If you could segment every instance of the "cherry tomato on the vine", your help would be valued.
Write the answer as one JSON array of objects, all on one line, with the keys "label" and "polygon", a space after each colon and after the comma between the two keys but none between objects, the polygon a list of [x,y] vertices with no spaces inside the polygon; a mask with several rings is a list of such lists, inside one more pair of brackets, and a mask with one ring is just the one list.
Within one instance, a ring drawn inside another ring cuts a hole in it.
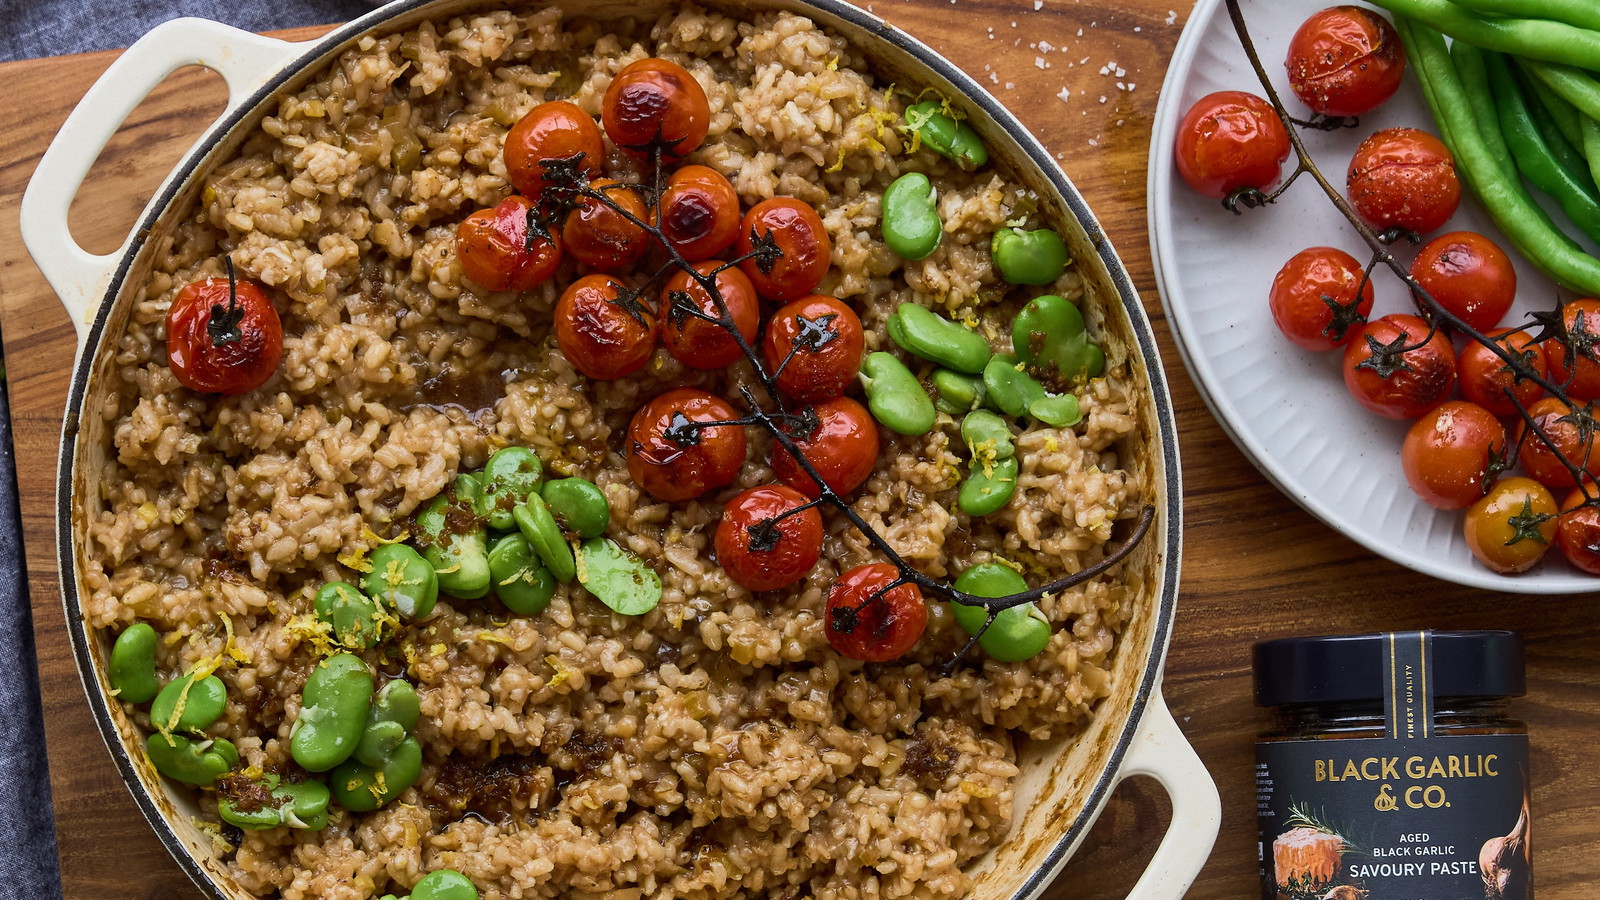
[{"label": "cherry tomato on the vine", "polygon": [[[1516,378],[1516,373],[1505,360],[1477,341],[1469,341],[1458,355],[1457,366],[1462,395],[1466,399],[1483,407],[1499,417],[1517,415],[1517,407],[1510,398],[1513,394],[1525,409],[1543,395],[1543,389],[1534,381]],[[1486,334],[1513,357],[1520,356],[1535,373],[1542,377],[1548,376],[1548,365],[1544,345],[1533,342],[1529,332],[1510,329],[1499,329]]]},{"label": "cherry tomato on the vine", "polygon": [[238,279],[231,293],[228,278],[211,278],[185,285],[172,302],[166,318],[168,364],[176,379],[187,388],[202,393],[240,394],[255,389],[270,378],[283,356],[283,333],[281,321],[269,297],[255,281]]},{"label": "cherry tomato on the vine", "polygon": [[763,254],[744,259],[739,265],[763,298],[778,301],[789,301],[813,292],[829,268],[832,249],[831,240],[821,219],[811,206],[791,197],[776,197],[761,202],[746,212],[740,224],[735,253],[740,257],[748,257],[758,245],[777,249],[770,255]]},{"label": "cherry tomato on the vine", "polygon": [[503,153],[507,173],[514,187],[523,195],[537,201],[548,183],[545,178],[548,161],[578,157],[577,168],[587,179],[601,175],[605,144],[595,120],[573,103],[559,100],[541,103],[511,127],[505,139]]},{"label": "cherry tomato on the vine", "polygon": [[1464,538],[1473,555],[1493,571],[1504,574],[1518,573],[1533,567],[1546,553],[1557,530],[1556,503],[1548,488],[1532,479],[1520,476],[1508,476],[1497,481],[1486,494],[1469,508],[1464,519]]},{"label": "cherry tomato on the vine", "polygon": [[847,570],[831,586],[826,600],[825,629],[830,644],[842,655],[862,661],[881,662],[897,659],[912,648],[925,630],[928,614],[925,602],[917,585],[908,583],[884,590],[899,578],[898,570],[890,563],[874,563]]},{"label": "cherry tomato on the vine", "polygon": [[458,225],[454,245],[457,258],[463,272],[474,282],[490,291],[529,291],[552,277],[560,263],[562,255],[561,243],[554,233],[540,234],[533,220],[534,206],[527,198],[513,195],[502,201],[494,208],[475,211]]},{"label": "cherry tomato on the vine", "polygon": [[1190,108],[1180,122],[1174,150],[1177,170],[1186,183],[1205,196],[1220,199],[1241,188],[1255,188],[1265,191],[1278,181],[1291,146],[1287,131],[1270,104],[1259,96],[1243,91],[1221,91],[1204,96]]},{"label": "cherry tomato on the vine", "polygon": [[1587,498],[1582,490],[1575,489],[1562,504],[1562,509],[1557,528],[1557,546],[1566,560],[1572,565],[1585,573],[1600,575],[1600,507],[1583,506]]},{"label": "cherry tomato on the vine", "polygon": [[792,487],[769,485],[744,491],[728,501],[718,524],[714,541],[717,559],[732,580],[753,591],[768,591],[783,588],[803,580],[820,558],[824,524],[815,506],[794,513],[809,501]]},{"label": "cherry tomato on the vine", "polygon": [[[1455,231],[1435,237],[1419,250],[1410,269],[1411,275],[1435,301],[1477,331],[1486,332],[1497,326],[1510,308],[1516,296],[1517,279],[1510,257],[1489,238],[1471,231]],[[1421,298],[1416,297],[1419,308],[1423,306]]]},{"label": "cherry tomato on the vine", "polygon": [[1345,345],[1358,334],[1374,304],[1374,290],[1371,279],[1366,277],[1361,263],[1347,252],[1331,247],[1313,247],[1296,253],[1277,273],[1269,293],[1269,308],[1280,331],[1294,344],[1308,350],[1323,351]]},{"label": "cherry tomato on the vine", "polygon": [[739,418],[731,404],[707,392],[691,388],[675,388],[655,397],[637,411],[629,425],[625,457],[631,477],[647,492],[658,499],[670,502],[690,499],[733,482],[745,460],[746,441],[742,424],[704,425],[711,422],[731,422]]},{"label": "cherry tomato on the vine", "polygon": [[1459,203],[1461,191],[1453,157],[1443,143],[1431,134],[1413,128],[1388,128],[1375,133],[1361,143],[1354,154],[1347,173],[1347,195],[1356,212],[1370,225],[1381,230],[1397,227],[1421,234],[1433,231],[1444,224],[1454,213]]},{"label": "cherry tomato on the vine", "polygon": [[859,318],[850,307],[835,298],[824,295],[812,295],[783,305],[773,316],[766,329],[764,351],[767,370],[774,373],[779,389],[800,402],[812,402],[840,396],[857,377],[864,350],[864,336]]},{"label": "cherry tomato on the vine", "polygon": [[679,168],[670,176],[662,193],[656,218],[664,239],[688,261],[709,259],[722,253],[737,238],[741,216],[738,196],[730,181],[719,172],[706,166],[692,165]]},{"label": "cherry tomato on the vine", "polygon": [[657,335],[657,320],[650,308],[635,298],[623,301],[627,287],[611,276],[595,274],[578,279],[563,292],[553,311],[555,337],[562,354],[584,375],[595,380],[612,380],[636,372],[646,364],[653,354]]},{"label": "cherry tomato on the vine", "polygon": [[1393,313],[1368,323],[1345,348],[1342,365],[1346,387],[1359,403],[1376,414],[1390,419],[1413,419],[1435,406],[1448,395],[1455,382],[1455,358],[1453,346],[1442,331],[1435,331],[1430,339],[1428,325],[1418,317]]},{"label": "cherry tomato on the vine", "polygon": [[[865,482],[875,468],[879,449],[878,429],[869,411],[851,398],[840,396],[812,405],[805,426],[795,426],[785,431],[828,486],[840,496],[845,496]],[[794,458],[774,439],[771,452],[771,463],[777,479],[813,499],[821,495],[820,487]],[[814,415],[815,425],[809,428],[810,415]]]},{"label": "cherry tomato on the vine", "polygon": [[632,220],[617,209],[593,197],[581,197],[567,216],[562,231],[562,240],[566,252],[579,262],[600,271],[620,273],[634,266],[649,248],[650,237],[643,227],[634,223],[647,221],[648,212],[642,199],[632,188],[618,186],[616,180],[601,178],[593,181],[590,185],[632,216]]},{"label": "cherry tomato on the vine", "polygon": [[1482,407],[1463,401],[1446,401],[1418,418],[1407,432],[1402,449],[1402,466],[1408,484],[1427,504],[1442,509],[1464,509],[1483,496],[1490,482],[1492,465],[1507,456],[1507,440],[1504,427],[1496,417]]},{"label": "cherry tomato on the vine", "polygon": [[606,132],[618,148],[648,160],[659,147],[663,161],[670,162],[681,159],[699,147],[707,135],[710,117],[708,101],[703,89],[691,74],[678,64],[659,58],[647,58],[628,64],[612,81],[603,98],[602,119]]},{"label": "cherry tomato on the vine", "polygon": [[1570,364],[1567,346],[1557,339],[1551,338],[1545,343],[1553,380],[1563,385],[1571,377],[1571,383],[1567,390],[1570,396],[1587,400],[1600,398],[1600,341],[1600,300],[1584,298],[1565,303],[1561,310],[1576,362]]},{"label": "cherry tomato on the vine", "polygon": [[1299,28],[1290,41],[1286,62],[1290,86],[1297,97],[1315,112],[1330,116],[1359,116],[1368,113],[1393,96],[1400,85],[1405,67],[1405,57],[1398,33],[1388,21],[1376,13],[1358,6],[1340,5],[1313,13]]},{"label": "cherry tomato on the vine", "polygon": [[[721,313],[712,296],[699,281],[682,270],[669,279],[660,294],[660,313],[663,319],[662,342],[674,358],[686,366],[699,369],[719,369],[743,358],[743,351],[731,332],[719,322],[708,321],[700,316],[720,318]],[[759,301],[749,281],[738,268],[721,268],[727,264],[716,259],[693,263],[694,270],[704,277],[716,271],[714,283],[732,321],[748,345],[755,341],[759,324]]]},{"label": "cherry tomato on the vine", "polygon": [[1530,476],[1551,489],[1573,488],[1578,483],[1561,458],[1592,478],[1600,477],[1600,449],[1594,448],[1596,427],[1591,411],[1580,400],[1576,409],[1571,409],[1558,398],[1550,397],[1538,401],[1528,408],[1528,413],[1537,427],[1556,446],[1554,450],[1529,429],[1527,422],[1519,417],[1517,422],[1518,460]]}]

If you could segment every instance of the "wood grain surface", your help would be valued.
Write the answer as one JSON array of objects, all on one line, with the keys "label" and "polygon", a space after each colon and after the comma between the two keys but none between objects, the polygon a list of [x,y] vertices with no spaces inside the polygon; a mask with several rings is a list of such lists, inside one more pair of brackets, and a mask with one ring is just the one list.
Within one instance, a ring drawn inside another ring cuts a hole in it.
[{"label": "wood grain surface", "polygon": [[[1529,696],[1515,706],[1532,733],[1537,878],[1541,900],[1573,900],[1600,895],[1600,876],[1588,861],[1600,857],[1600,768],[1591,763],[1600,734],[1600,622],[1593,597],[1543,599],[1488,593],[1440,583],[1375,557],[1296,507],[1249,465],[1212,418],[1179,360],[1156,293],[1146,232],[1145,173],[1158,90],[1190,4],[1184,0],[983,0],[876,0],[876,10],[986,83],[1054,152],[1097,214],[1132,274],[1155,325],[1177,407],[1186,495],[1181,601],[1165,682],[1170,707],[1212,774],[1223,796],[1224,826],[1207,868],[1187,896],[1199,900],[1248,898],[1257,894],[1252,743],[1266,716],[1251,705],[1248,649],[1254,640],[1285,635],[1425,628],[1517,628],[1528,638]],[[53,548],[53,482],[74,340],[72,326],[18,240],[17,205],[38,157],[65,116],[115,53],[0,64],[0,233],[0,300],[58,834],[66,898],[186,898],[199,897],[141,819],[92,724],[65,635]],[[118,245],[162,176],[222,104],[221,79],[203,70],[184,70],[167,81],[128,121],[75,203],[73,231],[87,248],[104,253]],[[1085,845],[1050,891],[1051,900],[1095,900],[1125,896],[1166,827],[1169,805],[1158,787],[1137,778],[1121,787]]]}]

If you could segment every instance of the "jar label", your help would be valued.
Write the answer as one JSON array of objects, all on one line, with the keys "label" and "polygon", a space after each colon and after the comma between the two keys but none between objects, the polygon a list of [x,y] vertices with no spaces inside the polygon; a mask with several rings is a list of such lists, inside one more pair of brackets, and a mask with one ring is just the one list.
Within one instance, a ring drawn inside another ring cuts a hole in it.
[{"label": "jar label", "polygon": [[1526,734],[1471,735],[1266,742],[1257,745],[1257,791],[1263,900],[1527,900],[1531,897],[1528,795],[1528,743]]}]

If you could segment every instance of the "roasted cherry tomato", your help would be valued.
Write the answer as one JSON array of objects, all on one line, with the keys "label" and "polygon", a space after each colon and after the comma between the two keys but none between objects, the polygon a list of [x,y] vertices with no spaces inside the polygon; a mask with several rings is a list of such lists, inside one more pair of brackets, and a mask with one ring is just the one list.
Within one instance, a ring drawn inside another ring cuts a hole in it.
[{"label": "roasted cherry tomato", "polygon": [[491,210],[477,210],[458,225],[454,246],[457,258],[463,272],[475,283],[490,291],[528,291],[549,279],[560,265],[562,250],[559,239],[552,233],[540,234],[533,220],[535,209],[530,201],[520,196],[510,196]]},{"label": "roasted cherry tomato", "polygon": [[1562,314],[1574,352],[1576,375],[1570,362],[1567,345],[1553,338],[1545,343],[1553,380],[1559,384],[1571,383],[1567,390],[1570,397],[1585,399],[1600,399],[1600,300],[1586,298],[1568,302],[1562,306]]},{"label": "roasted cherry tomato", "polygon": [[1221,199],[1241,188],[1269,189],[1279,180],[1283,164],[1290,154],[1290,140],[1282,122],[1268,102],[1252,93],[1237,91],[1221,91],[1204,96],[1191,107],[1180,122],[1175,147],[1175,161],[1180,176],[1196,191],[1206,196]]},{"label": "roasted cherry tomato", "polygon": [[646,364],[653,354],[657,335],[657,320],[650,308],[634,297],[622,283],[609,276],[596,274],[580,278],[564,291],[554,309],[554,331],[561,353],[582,373],[592,379],[611,380],[636,372]]},{"label": "roasted cherry tomato", "polygon": [[[702,369],[719,369],[743,358],[743,351],[731,331],[718,322],[708,321],[700,316],[721,317],[721,312],[712,296],[697,279],[691,278],[687,272],[679,271],[668,280],[661,293],[660,309],[663,320],[662,342],[675,359],[688,367]],[[718,269],[727,264],[716,259],[694,263],[694,270],[704,277],[715,271],[716,289],[740,335],[753,347],[759,324],[759,302],[749,281],[738,268]]]},{"label": "roasted cherry tomato", "polygon": [[1497,481],[1486,494],[1469,508],[1464,519],[1464,538],[1473,555],[1493,571],[1504,574],[1520,573],[1532,567],[1546,554],[1557,530],[1556,504],[1548,488],[1532,479],[1519,476],[1508,476]]},{"label": "roasted cherry tomato", "polygon": [[[1535,382],[1526,379],[1518,380],[1510,364],[1477,341],[1468,341],[1456,359],[1462,397],[1502,417],[1517,415],[1517,408],[1510,396],[1515,395],[1525,409],[1543,395],[1543,389]],[[1548,376],[1548,365],[1544,345],[1533,342],[1529,332],[1501,328],[1487,334],[1510,355],[1519,356],[1541,377]]]},{"label": "roasted cherry tomato", "polygon": [[859,318],[851,308],[835,298],[823,295],[812,295],[783,305],[773,316],[766,329],[764,348],[767,370],[774,373],[779,389],[800,402],[813,402],[840,396],[857,377],[864,349],[864,336]]},{"label": "roasted cherry tomato", "polygon": [[1583,572],[1600,575],[1600,508],[1593,506],[1583,506],[1587,498],[1582,490],[1575,489],[1562,505],[1562,509],[1557,528],[1557,547],[1569,563]]},{"label": "roasted cherry tomato", "polygon": [[1330,247],[1312,247],[1297,253],[1277,273],[1269,293],[1269,306],[1278,329],[1294,344],[1308,350],[1323,351],[1345,345],[1357,335],[1371,311],[1374,301],[1374,289],[1370,278],[1365,277],[1362,264],[1347,252]]},{"label": "roasted cherry tomato", "polygon": [[681,159],[699,147],[707,135],[710,116],[708,101],[703,89],[689,72],[675,63],[660,58],[647,58],[629,64],[611,81],[602,101],[602,119],[606,132],[618,147],[640,158],[650,159],[658,148],[663,161],[672,162]]},{"label": "roasted cherry tomato", "polygon": [[689,261],[709,259],[722,253],[737,238],[740,221],[739,198],[731,182],[719,172],[706,166],[690,165],[677,169],[670,177],[662,194],[657,215],[660,229],[665,240]]},{"label": "roasted cherry tomato", "polygon": [[1561,457],[1591,478],[1600,477],[1600,450],[1595,449],[1596,427],[1592,412],[1581,400],[1574,410],[1555,397],[1548,397],[1534,403],[1527,411],[1533,422],[1555,446],[1554,450],[1529,429],[1527,421],[1518,417],[1516,433],[1518,444],[1518,461],[1531,477],[1554,490],[1575,487],[1578,482],[1563,462]]},{"label": "roasted cherry tomato", "polygon": [[732,580],[753,591],[769,591],[789,586],[803,580],[820,558],[823,535],[822,517],[816,507],[804,508],[809,500],[787,486],[769,485],[748,490],[736,495],[724,507],[714,540],[717,559]]},{"label": "roasted cherry tomato", "polygon": [[1389,128],[1371,135],[1358,146],[1347,172],[1347,193],[1352,206],[1368,224],[1380,230],[1396,227],[1422,234],[1438,229],[1453,215],[1459,203],[1461,190],[1452,155],[1442,142],[1431,134],[1412,128]]},{"label": "roasted cherry tomato", "polygon": [[1428,324],[1416,316],[1393,314],[1368,323],[1357,338],[1346,345],[1342,364],[1344,380],[1350,392],[1364,407],[1381,416],[1393,419],[1413,419],[1435,406],[1448,395],[1455,381],[1455,357],[1452,345],[1442,331],[1436,331],[1430,339]]},{"label": "roasted cherry tomato", "polygon": [[1405,70],[1405,55],[1397,32],[1386,19],[1362,7],[1343,5],[1317,11],[1305,21],[1291,38],[1286,63],[1291,89],[1312,111],[1329,116],[1361,116],[1378,107],[1396,93]]},{"label": "roasted cherry tomato", "polygon": [[[1435,301],[1477,331],[1486,332],[1497,326],[1510,308],[1516,296],[1517,278],[1509,256],[1490,239],[1475,232],[1457,231],[1441,235],[1431,240],[1420,249],[1411,266],[1411,275]],[[1424,305],[1418,296],[1419,309]]]},{"label": "roasted cherry tomato", "polygon": [[1418,418],[1407,432],[1402,449],[1403,472],[1410,486],[1425,502],[1439,509],[1464,509],[1482,497],[1490,482],[1492,465],[1508,456],[1505,428],[1496,417],[1480,406],[1462,401],[1446,401]]},{"label": "roasted cherry tomato", "polygon": [[579,262],[600,271],[620,273],[633,267],[648,249],[650,238],[645,229],[634,221],[646,222],[648,213],[643,201],[633,189],[619,186],[615,180],[602,178],[592,181],[592,187],[604,193],[606,197],[631,216],[631,220],[617,209],[593,197],[581,197],[567,216],[562,231],[564,250]]},{"label": "roasted cherry tomato", "polygon": [[595,121],[579,107],[569,101],[551,101],[540,104],[512,126],[505,139],[503,150],[504,163],[513,186],[523,195],[538,201],[548,183],[545,178],[547,161],[577,158],[576,168],[589,180],[600,175],[604,158],[603,138]]},{"label": "roasted cherry tomato", "polygon": [[898,572],[892,564],[874,563],[850,569],[841,575],[831,586],[826,600],[825,627],[829,642],[837,652],[854,659],[871,662],[882,662],[897,659],[912,648],[925,630],[928,612],[920,591],[914,584],[907,583],[885,590],[898,579]]},{"label": "roasted cherry tomato", "polygon": [[211,278],[185,285],[173,300],[166,317],[168,363],[176,379],[187,388],[202,393],[238,394],[250,391],[267,381],[277,368],[283,355],[283,331],[279,316],[264,290],[254,281],[239,279],[231,293],[227,278]]},{"label": "roasted cherry tomato", "polygon": [[820,218],[814,209],[801,201],[787,197],[776,197],[761,202],[747,211],[740,224],[735,253],[740,257],[747,257],[757,246],[776,249],[743,261],[739,264],[760,295],[768,300],[789,301],[813,292],[829,268],[832,248],[830,238]]},{"label": "roasted cherry tomato", "polygon": [[[868,410],[853,399],[841,396],[818,403],[801,415],[805,424],[797,424],[785,430],[826,484],[838,495],[846,496],[866,481],[876,466],[879,447],[877,426]],[[815,481],[775,439],[771,453],[771,463],[777,479],[813,499],[819,497],[821,492]]]},{"label": "roasted cherry tomato", "polygon": [[706,425],[701,423],[734,421],[740,417],[727,401],[694,388],[675,388],[656,397],[640,409],[630,422],[625,456],[630,475],[646,491],[658,499],[671,502],[692,499],[708,491],[729,484],[736,478],[745,459],[746,441],[742,424]]}]

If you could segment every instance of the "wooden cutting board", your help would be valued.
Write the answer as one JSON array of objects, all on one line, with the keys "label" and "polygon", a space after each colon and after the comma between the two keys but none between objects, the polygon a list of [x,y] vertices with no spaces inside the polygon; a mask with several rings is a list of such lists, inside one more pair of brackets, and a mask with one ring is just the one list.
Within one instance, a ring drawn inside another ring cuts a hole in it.
[{"label": "wooden cutting board", "polygon": [[[1574,900],[1600,895],[1600,874],[1589,862],[1600,857],[1600,768],[1589,762],[1600,739],[1600,618],[1590,598],[1546,599],[1498,595],[1439,583],[1375,557],[1296,507],[1249,465],[1212,418],[1182,366],[1161,314],[1146,236],[1145,173],[1157,92],[1189,7],[1183,0],[1127,0],[1081,4],[1074,0],[877,0],[875,9],[982,80],[1042,138],[1086,197],[1128,266],[1154,321],[1175,400],[1182,444],[1186,526],[1180,609],[1165,682],[1168,703],[1218,783],[1224,802],[1223,831],[1206,870],[1188,896],[1197,900],[1234,900],[1257,895],[1252,742],[1266,720],[1250,703],[1249,646],[1254,640],[1285,635],[1426,628],[1518,628],[1528,637],[1529,697],[1516,706],[1532,732],[1537,876],[1541,900]],[[0,65],[0,122],[0,302],[58,837],[67,899],[199,897],[141,819],[92,724],[65,634],[53,548],[53,484],[74,339],[72,326],[19,241],[16,209],[38,157],[66,115],[114,56],[113,52]],[[92,251],[117,247],[158,182],[222,104],[221,79],[199,69],[171,77],[129,120],[79,196],[71,219],[76,236]],[[1163,832],[1169,807],[1159,788],[1137,779],[1118,791],[1102,819],[1050,892],[1052,900],[1098,900],[1125,896]],[[317,30],[284,33],[302,40]]]}]

